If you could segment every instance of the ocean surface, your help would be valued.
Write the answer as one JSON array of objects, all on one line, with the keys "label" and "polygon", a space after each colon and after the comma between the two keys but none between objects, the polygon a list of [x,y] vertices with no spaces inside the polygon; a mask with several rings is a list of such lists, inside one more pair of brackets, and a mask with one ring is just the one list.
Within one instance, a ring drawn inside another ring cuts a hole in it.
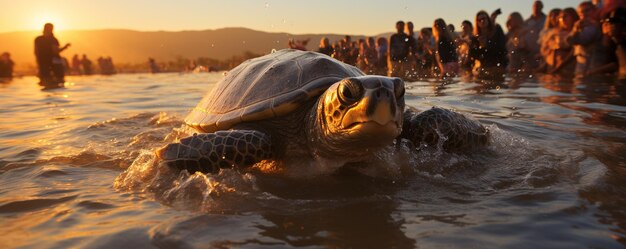
[{"label": "ocean surface", "polygon": [[407,104],[423,111],[437,105],[473,116],[487,127],[492,135],[486,148],[463,154],[446,153],[435,147],[417,151],[400,146],[385,153],[382,165],[360,171],[323,172],[314,164],[301,165],[286,173],[261,163],[250,170],[224,170],[218,175],[189,174],[172,170],[154,160],[154,150],[172,141],[186,114],[215,83],[223,77],[223,73],[178,74],[179,73],[73,77],[61,88],[43,89],[34,77],[17,78],[0,85],[0,248],[354,248],[626,248],[626,86],[610,78],[598,78],[590,81],[558,79],[550,76],[509,78],[503,83],[473,82],[465,79],[407,82]]}]

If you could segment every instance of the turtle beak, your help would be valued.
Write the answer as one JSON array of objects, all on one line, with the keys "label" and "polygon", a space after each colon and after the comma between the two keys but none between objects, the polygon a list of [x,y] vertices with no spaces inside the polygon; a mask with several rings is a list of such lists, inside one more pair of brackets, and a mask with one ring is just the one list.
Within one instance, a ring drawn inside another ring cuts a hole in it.
[{"label": "turtle beak", "polygon": [[347,112],[342,121],[342,128],[348,128],[356,124],[361,123],[373,122],[381,126],[385,126],[391,123],[398,127],[398,122],[396,112],[397,111],[396,102],[393,93],[385,88],[379,88],[377,89],[367,90],[365,96],[359,105],[354,107]]}]

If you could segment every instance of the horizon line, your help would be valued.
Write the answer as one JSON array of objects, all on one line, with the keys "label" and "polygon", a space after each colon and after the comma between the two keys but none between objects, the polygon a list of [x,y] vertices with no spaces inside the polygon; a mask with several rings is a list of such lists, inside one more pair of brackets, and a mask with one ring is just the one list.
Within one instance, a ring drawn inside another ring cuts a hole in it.
[{"label": "horizon line", "polygon": [[[238,26],[233,26],[229,27],[224,27],[212,29],[208,28],[206,29],[193,29],[171,30],[140,30],[128,28],[106,28],[84,29],[69,29],[55,30],[55,33],[69,32],[86,31],[123,31],[146,32],[173,32],[171,33],[180,32],[191,32],[214,31],[226,29],[244,29],[261,32],[270,33],[281,34],[281,33],[300,36],[307,35],[339,35],[362,36],[366,37],[373,36],[378,36],[382,34],[392,33],[396,31],[391,30],[388,32],[382,32],[375,35],[353,34],[341,33],[343,34],[333,33],[292,33],[284,31],[270,31],[254,29],[246,27]],[[18,33],[31,32],[42,32],[42,30],[16,30],[12,31],[4,31],[0,32],[0,34]]]}]

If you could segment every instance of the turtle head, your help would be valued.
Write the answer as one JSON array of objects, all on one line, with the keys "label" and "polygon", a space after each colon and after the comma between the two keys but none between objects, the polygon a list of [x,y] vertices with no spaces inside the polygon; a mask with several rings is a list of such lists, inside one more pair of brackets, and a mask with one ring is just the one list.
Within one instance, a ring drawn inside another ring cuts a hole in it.
[{"label": "turtle head", "polygon": [[313,137],[320,140],[318,144],[320,152],[335,153],[339,155],[350,155],[359,156],[364,154],[371,153],[370,149],[377,149],[389,145],[401,132],[403,120],[404,102],[404,83],[401,79],[379,76],[362,76],[360,77],[346,78],[334,84],[328,88],[318,101],[315,123],[310,131],[315,133]]}]

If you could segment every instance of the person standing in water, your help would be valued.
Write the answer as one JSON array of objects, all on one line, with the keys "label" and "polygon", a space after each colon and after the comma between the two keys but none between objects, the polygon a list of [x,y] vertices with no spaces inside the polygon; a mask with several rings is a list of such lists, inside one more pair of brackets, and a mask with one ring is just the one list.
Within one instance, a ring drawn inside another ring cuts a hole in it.
[{"label": "person standing in water", "polygon": [[388,63],[388,69],[389,71],[388,76],[395,77],[405,77],[405,69],[407,62],[409,50],[408,39],[409,41],[407,34],[404,33],[405,25],[404,21],[398,21],[396,24],[396,30],[398,31],[389,38]]},{"label": "person standing in water", "polygon": [[15,64],[11,58],[10,53],[6,52],[4,52],[0,57],[0,82],[7,79],[10,80],[13,76],[13,69]]},{"label": "person standing in water", "polygon": [[50,23],[45,23],[43,31],[43,35],[39,36],[35,39],[35,53],[38,66],[40,82],[44,84],[57,83],[61,83],[65,82],[64,78],[65,72],[63,61],[60,55],[60,53],[69,47],[69,43],[62,47],[60,47],[59,42],[53,33],[54,26]]},{"label": "person standing in water", "polygon": [[543,11],[543,5],[542,1],[534,1],[532,8],[532,13],[528,19],[524,23],[520,25],[525,27],[525,34],[523,35],[528,42],[525,49],[527,50],[531,57],[530,59],[525,61],[525,68],[530,69],[535,69],[539,66],[541,59],[539,42],[539,37],[541,32],[544,28],[547,17]]},{"label": "person standing in water", "polygon": [[498,9],[490,16],[484,11],[479,11],[476,15],[475,20],[474,35],[471,39],[468,55],[470,59],[474,61],[474,73],[478,78],[501,79],[508,65],[506,43],[506,37],[501,27],[495,21],[496,17],[502,12]]},{"label": "person standing in water", "polygon": [[82,67],[84,76],[85,75],[89,75],[93,74],[92,61],[89,59],[88,58],[86,54],[83,54],[81,62]]}]

